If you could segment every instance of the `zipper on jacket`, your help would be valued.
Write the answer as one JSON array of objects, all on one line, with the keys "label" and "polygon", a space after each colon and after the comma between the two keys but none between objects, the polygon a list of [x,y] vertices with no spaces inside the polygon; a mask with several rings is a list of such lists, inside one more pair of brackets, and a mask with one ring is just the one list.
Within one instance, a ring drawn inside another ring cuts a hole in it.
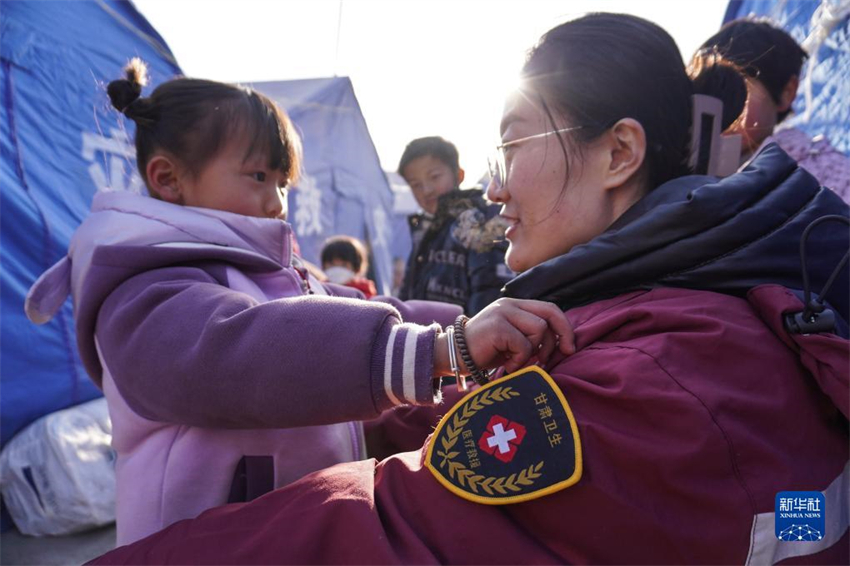
[{"label": "zipper on jacket", "polygon": [[290,265],[295,271],[299,277],[302,293],[307,294],[315,294],[309,282],[309,275],[307,270],[295,255],[293,255],[291,260]]},{"label": "zipper on jacket", "polygon": [[314,294],[314,292],[310,286],[308,277],[305,269],[293,265],[293,268],[299,276],[302,290],[305,294]]}]

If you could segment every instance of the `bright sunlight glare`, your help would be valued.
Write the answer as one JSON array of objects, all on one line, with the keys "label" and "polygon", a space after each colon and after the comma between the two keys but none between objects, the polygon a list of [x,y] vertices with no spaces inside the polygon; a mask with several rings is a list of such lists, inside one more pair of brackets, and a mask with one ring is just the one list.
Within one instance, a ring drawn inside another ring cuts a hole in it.
[{"label": "bright sunlight glare", "polygon": [[239,83],[349,75],[384,169],[394,172],[405,145],[416,137],[439,134],[457,144],[468,181],[476,182],[486,170],[486,158],[498,140],[498,129],[504,98],[517,84],[517,76],[527,50],[551,27],[589,11],[629,12],[658,23],[673,36],[686,60],[701,42],[719,28],[728,0],[394,0],[134,0],[137,7],[165,39],[186,75]]}]

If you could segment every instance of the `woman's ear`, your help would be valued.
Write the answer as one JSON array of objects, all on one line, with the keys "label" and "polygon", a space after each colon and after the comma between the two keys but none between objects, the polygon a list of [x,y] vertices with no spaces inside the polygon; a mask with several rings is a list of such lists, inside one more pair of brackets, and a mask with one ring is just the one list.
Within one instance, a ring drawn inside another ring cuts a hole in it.
[{"label": "woman's ear", "polygon": [[799,77],[795,75],[788,80],[781,93],[779,103],[777,106],[777,112],[781,113],[790,109],[791,105],[796,97],[799,85]]},{"label": "woman's ear", "polygon": [[162,154],[158,154],[151,158],[146,167],[146,174],[150,191],[155,193],[164,201],[176,204],[182,204],[183,199],[180,188],[179,173],[176,163],[168,157]]},{"label": "woman's ear", "polygon": [[606,137],[607,169],[604,173],[605,177],[603,188],[608,189],[622,186],[635,176],[645,161],[646,151],[646,136],[642,125],[637,121],[631,118],[625,118],[620,120],[611,127]]}]

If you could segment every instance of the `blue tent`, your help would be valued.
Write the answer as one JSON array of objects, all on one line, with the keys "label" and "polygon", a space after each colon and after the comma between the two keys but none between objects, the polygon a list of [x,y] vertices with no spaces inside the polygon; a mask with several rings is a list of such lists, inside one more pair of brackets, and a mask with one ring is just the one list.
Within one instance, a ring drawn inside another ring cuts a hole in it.
[{"label": "blue tent", "polygon": [[270,97],[286,110],[301,134],[304,150],[304,168],[302,179],[289,198],[289,220],[293,227],[302,255],[307,260],[319,265],[319,256],[323,242],[329,236],[343,234],[355,237],[368,244],[371,251],[375,280],[380,293],[389,294],[392,281],[392,229],[393,195],[370,136],[349,77],[253,83],[252,87]]},{"label": "blue tent", "polygon": [[[23,427],[43,415],[101,395],[87,377],[77,354],[70,300],[51,323],[37,328],[24,317],[23,304],[26,291],[38,276],[63,255],[73,232],[87,213],[94,193],[99,190],[145,191],[136,170],[131,125],[110,107],[104,85],[118,76],[129,57],[138,56],[148,63],[153,86],[181,72],[165,42],[130,2],[97,0],[93,2],[3,2],[0,96],[2,154],[0,220],[2,331],[0,336],[1,446]],[[322,242],[333,234],[349,234],[369,243],[378,290],[388,293],[392,282],[391,233],[393,197],[348,78],[332,78],[254,84],[286,109],[303,137],[305,161],[302,180],[290,196],[290,217],[304,257],[317,264]]]},{"label": "blue tent", "polygon": [[136,170],[132,137],[109,104],[104,85],[119,76],[129,57],[139,56],[149,64],[153,84],[164,81],[181,71],[164,41],[130,2],[100,0],[88,2],[53,2],[3,1],[0,23],[0,187],[0,251],[3,271],[0,277],[0,308],[3,316],[0,334],[0,421],[1,444],[38,417],[101,395],[86,375],[78,357],[70,300],[52,322],[39,328],[27,321],[23,309],[25,293],[38,276],[65,253],[71,235],[88,211],[96,190],[143,190]]},{"label": "blue tent", "polygon": [[850,155],[850,70],[850,7],[847,2],[832,0],[788,0],[780,2],[773,0],[731,0],[727,8],[723,23],[746,16],[766,17],[790,34],[807,52],[809,56],[797,96],[793,104],[795,115],[788,118],[787,125],[801,129],[812,137],[822,134],[829,140],[832,146],[846,155]]}]

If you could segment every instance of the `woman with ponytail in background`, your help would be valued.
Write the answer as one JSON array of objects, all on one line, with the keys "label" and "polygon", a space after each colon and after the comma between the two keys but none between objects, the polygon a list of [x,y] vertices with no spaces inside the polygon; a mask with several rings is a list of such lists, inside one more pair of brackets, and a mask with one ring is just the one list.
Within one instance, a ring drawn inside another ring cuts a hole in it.
[{"label": "woman with ponytail in background", "polygon": [[824,136],[811,137],[801,129],[787,126],[786,120],[793,115],[793,104],[802,80],[802,70],[807,54],[788,33],[766,21],[744,18],[727,22],[720,31],[705,41],[690,62],[688,70],[695,83],[701,85],[703,93],[721,99],[724,104],[723,132],[729,134],[739,134],[742,138],[741,164],[745,164],[769,144],[774,143],[778,145],[821,183],[835,192],[846,202],[850,203],[850,159],[832,146]]},{"label": "woman with ponytail in background", "polygon": [[[688,175],[692,85],[673,39],[656,24],[628,15],[592,14],[555,27],[531,50],[522,72],[523,86],[506,101],[488,194],[509,224],[507,266],[520,274],[505,286],[506,296],[553,301],[564,309],[575,330],[577,352],[489,382],[456,405],[420,450],[326,469],[251,503],[218,508],[98,559],[95,564],[277,563],[460,564],[769,564],[790,558],[796,563],[847,563],[848,407],[848,282],[846,230],[812,223],[825,217],[845,225],[849,208],[775,146],[768,147],[743,171],[722,180]],[[809,491],[826,516],[822,531],[800,534],[779,530],[778,496],[785,491]],[[803,274],[798,253],[803,238],[808,252]]]}]

